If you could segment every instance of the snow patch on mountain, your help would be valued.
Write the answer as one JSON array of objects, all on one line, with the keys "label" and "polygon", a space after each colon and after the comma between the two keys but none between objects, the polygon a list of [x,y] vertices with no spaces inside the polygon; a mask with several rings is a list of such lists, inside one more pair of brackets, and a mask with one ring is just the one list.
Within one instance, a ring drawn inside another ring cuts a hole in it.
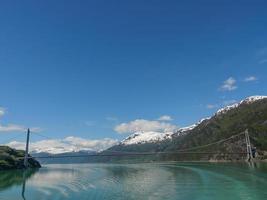
[{"label": "snow patch on mountain", "polygon": [[137,132],[131,135],[122,141],[121,142],[122,145],[140,144],[144,143],[151,142],[151,143],[168,139],[171,139],[173,132],[165,132],[165,133],[149,131],[150,132]]},{"label": "snow patch on mountain", "polygon": [[206,117],[208,118],[204,118],[200,120],[196,123],[192,125],[178,129],[176,133],[174,133],[178,136],[184,135],[185,134],[189,131],[193,130],[195,128],[200,124],[205,121],[210,119],[212,117]]},{"label": "snow patch on mountain", "polygon": [[173,132],[163,132],[165,133],[152,131],[144,132],[137,132],[131,135],[122,141],[121,142],[120,144],[125,145],[139,144],[148,143],[154,143],[160,141],[162,141],[168,139],[172,139],[172,137],[174,134],[179,136],[185,134],[196,127],[201,123],[206,120],[211,119],[209,118],[206,118],[202,119],[198,122],[190,126],[184,127],[177,130]]},{"label": "snow patch on mountain", "polygon": [[223,114],[229,111],[230,110],[231,110],[239,106],[240,103],[236,103],[225,107],[218,110],[215,115]]},{"label": "snow patch on mountain", "polygon": [[[172,139],[173,136],[181,136],[186,134],[190,131],[192,130],[205,121],[206,121],[212,118],[211,117],[207,117],[200,120],[196,123],[192,125],[185,127],[180,128],[173,131],[166,132],[146,131],[140,131],[133,134],[128,137],[119,143],[122,145],[142,144],[145,143],[154,143],[160,141],[162,141],[168,139]],[[259,100],[266,99],[267,99],[267,96],[250,96],[243,100],[238,103],[233,104],[229,106],[227,106],[217,111],[214,116],[223,114],[227,112],[232,109],[236,108],[242,104],[249,104]]]},{"label": "snow patch on mountain", "polygon": [[252,96],[248,97],[245,99],[240,102],[243,103],[245,102],[246,103],[251,103],[259,100],[266,99],[267,99],[267,96],[262,96],[256,95],[258,96]]},{"label": "snow patch on mountain", "polygon": [[242,104],[248,104],[258,101],[258,100],[267,99],[267,96],[262,96],[256,95],[258,96],[253,96],[247,97],[247,98],[243,100],[238,103],[235,103],[231,105],[225,107],[218,110],[215,114],[216,115],[224,114],[224,113],[228,112],[228,111],[233,109],[236,108]]}]

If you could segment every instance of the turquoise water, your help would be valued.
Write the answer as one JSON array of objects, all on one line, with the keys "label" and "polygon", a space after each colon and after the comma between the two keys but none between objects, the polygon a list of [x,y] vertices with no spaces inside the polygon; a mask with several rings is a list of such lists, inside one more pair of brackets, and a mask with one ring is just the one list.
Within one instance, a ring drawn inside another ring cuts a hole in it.
[{"label": "turquoise water", "polygon": [[16,200],[20,199],[35,200],[57,200],[66,199],[81,200],[85,199],[116,200],[141,200],[145,199],[152,200],[158,200],[162,199],[167,200],[226,200],[267,200],[267,165],[263,163],[258,163],[254,165],[240,164],[220,164],[198,163],[171,163],[153,164],[150,163],[146,164],[86,164],[64,165],[47,165],[36,171],[0,171],[0,200]]}]

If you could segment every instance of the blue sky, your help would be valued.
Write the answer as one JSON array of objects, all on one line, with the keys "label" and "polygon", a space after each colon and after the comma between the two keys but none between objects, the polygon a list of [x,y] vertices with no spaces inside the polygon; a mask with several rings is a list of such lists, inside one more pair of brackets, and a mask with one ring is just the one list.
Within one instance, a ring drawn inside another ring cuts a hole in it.
[{"label": "blue sky", "polygon": [[[0,108],[0,123],[2,128],[12,124],[28,127],[41,127],[43,135],[59,139],[71,136],[87,139],[113,138],[120,140],[128,134],[119,134],[114,130],[116,126],[138,119],[155,120],[164,115],[172,116],[173,121],[167,120],[163,122],[178,126],[190,125],[203,117],[209,116],[225,104],[236,101],[251,95],[267,95],[267,3],[263,1],[201,1],[87,1],[50,1],[1,1],[0,6]],[[17,131],[0,131],[2,141],[12,137]]]}]

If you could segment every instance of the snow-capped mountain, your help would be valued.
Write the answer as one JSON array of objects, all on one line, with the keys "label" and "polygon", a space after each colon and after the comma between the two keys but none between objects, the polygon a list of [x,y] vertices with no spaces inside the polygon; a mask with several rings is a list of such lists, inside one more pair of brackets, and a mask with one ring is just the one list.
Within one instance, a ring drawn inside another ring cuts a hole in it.
[{"label": "snow-capped mountain", "polygon": [[168,139],[171,139],[173,132],[164,132],[166,133],[155,132],[149,131],[151,132],[137,132],[131,135],[122,141],[121,142],[122,146],[123,145],[140,144],[150,142],[156,142]]},{"label": "snow-capped mountain", "polygon": [[192,130],[200,124],[205,121],[210,119],[210,117],[206,117],[208,118],[204,118],[200,120],[196,123],[189,126],[178,129],[176,133],[175,131],[176,136],[180,136],[186,134],[187,132]]},{"label": "snow-capped mountain", "polygon": [[126,138],[119,143],[122,145],[143,144],[146,143],[153,143],[169,139],[172,139],[172,137],[175,133],[176,137],[178,134],[179,136],[185,134],[189,131],[193,129],[197,126],[204,121],[209,119],[210,118],[205,118],[203,119],[202,119],[198,122],[192,125],[178,129],[173,132],[158,132],[152,131],[144,132],[138,132],[134,133]]},{"label": "snow-capped mountain", "polygon": [[147,132],[137,132],[129,136],[125,139],[120,142],[119,145],[132,145],[136,144],[155,143],[160,142],[166,140],[171,140],[175,135],[175,137],[185,135],[197,127],[204,122],[209,120],[213,117],[219,116],[220,115],[225,114],[229,111],[235,108],[238,108],[240,105],[249,104],[260,100],[267,99],[267,96],[251,96],[246,98],[238,103],[233,104],[220,109],[211,117],[204,118],[200,120],[196,123],[189,126],[180,128],[172,132],[151,132],[153,131]]},{"label": "snow-capped mountain", "polygon": [[218,110],[215,114],[216,115],[224,114],[224,113],[228,112],[228,111],[238,107],[239,106],[243,104],[249,104],[263,99],[267,99],[267,96],[250,96],[243,100],[238,103],[235,103],[231,105],[225,107]]},{"label": "snow-capped mountain", "polygon": [[89,150],[64,150],[56,148],[51,148],[53,147],[46,149],[36,149],[32,151],[30,151],[30,154],[47,154],[52,155],[67,154],[84,153],[90,154],[93,153],[97,153],[97,151]]}]

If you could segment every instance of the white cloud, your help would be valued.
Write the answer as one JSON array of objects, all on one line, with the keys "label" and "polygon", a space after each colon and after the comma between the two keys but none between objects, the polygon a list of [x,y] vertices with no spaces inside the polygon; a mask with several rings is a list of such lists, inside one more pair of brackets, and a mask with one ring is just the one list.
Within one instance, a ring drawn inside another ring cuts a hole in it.
[{"label": "white cloud", "polygon": [[223,84],[220,89],[224,91],[231,91],[237,89],[236,82],[236,81],[233,77],[229,77],[228,79],[223,82]]},{"label": "white cloud", "polygon": [[248,76],[250,77],[246,77],[244,80],[245,82],[249,82],[258,80],[258,78],[254,76]]},{"label": "white cloud", "polygon": [[[99,151],[104,150],[118,143],[118,141],[110,138],[106,138],[98,140],[95,140],[85,139],[78,137],[70,136],[63,139],[58,139],[42,140],[30,143],[30,152],[46,152],[54,154],[60,153],[71,152],[75,152],[84,150],[89,151]],[[23,142],[13,141],[7,144],[7,145],[13,148],[18,149],[25,149],[25,143]]]},{"label": "white cloud", "polygon": [[[25,128],[24,127],[20,125],[12,124],[4,125],[0,124],[0,132],[16,132],[14,131],[20,132],[25,131]],[[5,114],[5,108],[1,107],[0,108],[0,117],[4,116]]]},{"label": "white cloud", "polygon": [[167,115],[162,115],[164,116],[160,116],[157,120],[162,121],[172,121],[173,120],[171,116]]},{"label": "white cloud", "polygon": [[75,146],[82,149],[91,149],[95,151],[98,151],[106,149],[112,146],[118,142],[118,141],[113,139],[107,138],[97,140],[93,140],[85,139],[79,137],[69,136],[70,137],[66,137],[63,141]]},{"label": "white cloud", "polygon": [[9,124],[5,126],[0,124],[0,132],[22,132],[26,130],[27,129],[23,126],[14,124]]},{"label": "white cloud", "polygon": [[121,134],[126,133],[133,133],[142,131],[143,132],[153,131],[158,132],[171,132],[177,129],[178,127],[175,125],[169,123],[156,121],[151,121],[143,119],[136,119],[136,120],[128,122],[129,123],[123,123],[118,125],[113,129],[117,132]]},{"label": "white cloud", "polygon": [[0,107],[0,117],[4,115],[5,113],[5,109],[2,107]]},{"label": "white cloud", "polygon": [[213,109],[219,106],[216,104],[208,104],[207,103],[206,108],[211,109]]},{"label": "white cloud", "polygon": [[[23,132],[27,130],[28,129],[24,126],[15,124],[11,124],[3,125],[0,123],[0,133],[3,132]],[[4,116],[6,112],[6,109],[2,107],[0,107],[0,117]],[[31,131],[36,132],[40,132],[41,130],[41,128],[37,127],[33,127],[32,126]]]},{"label": "white cloud", "polygon": [[[12,132],[24,132],[28,129],[24,126],[15,124],[1,125],[0,123],[0,133],[3,132],[3,133]],[[42,130],[41,128],[37,127],[33,127],[29,129],[32,131],[30,132],[41,132]]]}]

